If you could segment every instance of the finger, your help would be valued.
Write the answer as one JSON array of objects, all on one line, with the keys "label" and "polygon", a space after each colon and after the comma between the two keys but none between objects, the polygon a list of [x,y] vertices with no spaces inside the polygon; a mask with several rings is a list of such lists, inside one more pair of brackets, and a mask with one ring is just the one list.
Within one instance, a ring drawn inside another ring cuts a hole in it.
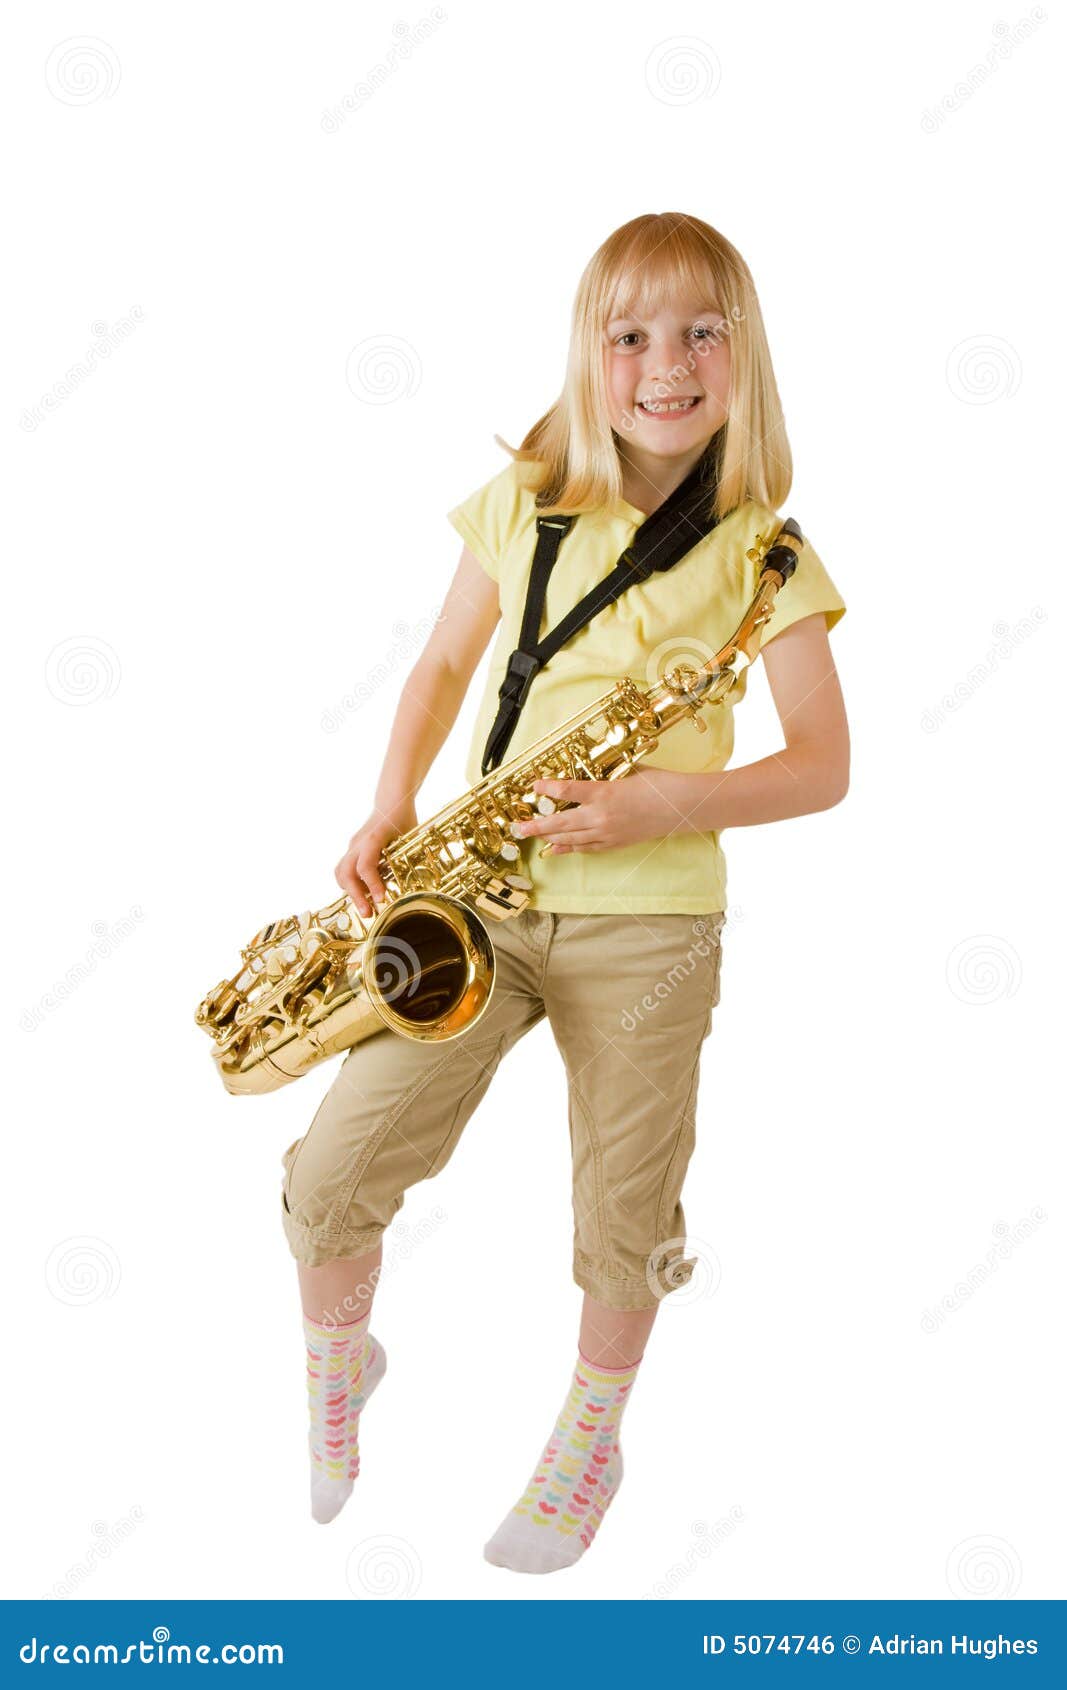
[{"label": "finger", "polygon": [[357,868],[372,898],[378,902],[383,902],[386,896],[385,889],[381,879],[377,863],[377,859],[368,855],[357,860]]},{"label": "finger", "polygon": [[588,829],[589,821],[588,814],[583,815],[577,806],[574,810],[560,812],[547,816],[537,816],[529,820],[515,823],[512,830],[515,837],[522,838],[556,833],[562,829],[572,830],[584,827]]},{"label": "finger", "polygon": [[365,895],[363,887],[350,860],[346,858],[338,866],[335,872],[337,882],[349,897],[361,916],[369,916],[373,913]]},{"label": "finger", "polygon": [[532,791],[576,802],[587,801],[591,791],[603,783],[593,780],[568,780],[549,778],[543,778],[535,781],[532,786]]},{"label": "finger", "polygon": [[568,851],[603,848],[603,843],[599,835],[589,832],[576,835],[569,835],[564,839],[550,839],[544,848],[552,855],[563,854]]}]

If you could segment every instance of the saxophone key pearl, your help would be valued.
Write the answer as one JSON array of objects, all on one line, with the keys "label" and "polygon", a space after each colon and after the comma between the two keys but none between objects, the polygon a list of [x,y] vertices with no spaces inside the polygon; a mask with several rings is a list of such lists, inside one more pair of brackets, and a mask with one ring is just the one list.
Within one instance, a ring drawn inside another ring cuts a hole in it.
[{"label": "saxophone key pearl", "polygon": [[528,878],[522,875],[514,874],[508,874],[503,877],[506,884],[518,890],[529,891],[533,889],[533,882]]}]

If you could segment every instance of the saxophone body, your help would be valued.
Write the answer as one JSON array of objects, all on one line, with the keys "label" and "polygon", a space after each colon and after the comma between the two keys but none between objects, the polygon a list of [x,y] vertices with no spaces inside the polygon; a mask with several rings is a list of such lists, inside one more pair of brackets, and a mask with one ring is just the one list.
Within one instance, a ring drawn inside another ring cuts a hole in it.
[{"label": "saxophone body", "polygon": [[196,1011],[196,1022],[213,1038],[213,1058],[227,1092],[237,1095],[269,1093],[385,1028],[419,1040],[438,1043],[459,1036],[479,1021],[491,998],[495,969],[489,926],[517,914],[531,902],[532,882],[519,871],[520,849],[511,834],[512,824],[568,807],[531,790],[535,780],[621,780],[659,745],[660,737],[683,720],[706,732],[700,710],[723,702],[758,651],[758,629],[771,617],[777,592],[794,571],[804,541],[797,524],[787,520],[769,545],[760,534],[748,556],[763,565],[756,592],[731,640],[703,667],[680,665],[665,671],[648,690],[626,677],[561,726],[483,778],[463,796],[385,847],[379,865],[387,897],[372,917],[361,917],[345,893],[320,910],[271,921],[242,950],[242,968],[208,994]]}]

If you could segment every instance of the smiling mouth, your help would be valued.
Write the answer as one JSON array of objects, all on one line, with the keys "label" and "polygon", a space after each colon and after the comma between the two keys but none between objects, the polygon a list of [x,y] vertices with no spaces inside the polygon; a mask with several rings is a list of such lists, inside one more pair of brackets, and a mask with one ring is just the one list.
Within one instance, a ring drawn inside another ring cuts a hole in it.
[{"label": "smiling mouth", "polygon": [[658,400],[638,401],[635,408],[647,416],[655,417],[685,415],[692,411],[700,402],[700,396],[688,396],[675,400]]}]

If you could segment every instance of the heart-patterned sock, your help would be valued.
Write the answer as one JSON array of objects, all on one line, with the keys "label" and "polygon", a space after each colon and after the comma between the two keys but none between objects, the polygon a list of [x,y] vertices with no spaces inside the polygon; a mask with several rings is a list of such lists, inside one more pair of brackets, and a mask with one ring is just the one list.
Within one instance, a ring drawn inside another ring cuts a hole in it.
[{"label": "heart-patterned sock", "polygon": [[611,1369],[588,1364],[580,1351],[572,1385],[550,1439],[524,1493],[483,1550],[487,1561],[516,1571],[545,1573],[575,1564],[589,1547],[621,1482],[623,1463],[618,1438],[619,1426],[641,1359],[625,1368]]},{"label": "heart-patterned sock", "polygon": [[311,1509],[314,1520],[325,1524],[334,1519],[350,1496],[359,1471],[359,1417],[366,1402],[385,1372],[386,1360],[384,1349],[369,1331],[369,1312],[359,1320],[345,1325],[325,1325],[303,1316],[307,1358],[307,1386],[310,1422],[309,1449],[311,1464]]}]

